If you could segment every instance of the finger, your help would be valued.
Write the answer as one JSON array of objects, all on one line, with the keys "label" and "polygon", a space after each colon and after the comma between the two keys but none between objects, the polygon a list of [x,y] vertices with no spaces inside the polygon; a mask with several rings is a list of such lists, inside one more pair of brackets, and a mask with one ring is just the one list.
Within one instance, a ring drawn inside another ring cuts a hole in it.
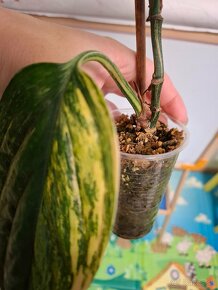
[{"label": "finger", "polygon": [[[184,124],[188,123],[187,111],[184,103],[181,96],[174,86],[172,82],[167,74],[165,74],[164,81],[161,93],[160,102],[161,107],[163,110],[165,112],[174,119]],[[119,89],[115,84],[113,80],[109,79],[110,78],[109,76],[103,87],[103,90],[105,94],[110,93],[114,93],[118,95],[122,96],[122,94]],[[152,73],[151,74],[153,64],[149,60],[148,64],[147,75],[147,87],[150,82]],[[147,94],[146,92],[146,98],[149,103],[150,101],[151,95],[149,91]]]},{"label": "finger", "polygon": [[187,111],[185,105],[181,96],[172,83],[170,79],[166,74],[161,94],[161,106],[164,111],[170,116],[184,124],[186,124],[188,121]]},{"label": "finger", "polygon": [[121,114],[121,113],[117,106],[112,102],[108,100],[106,100],[107,105],[111,112],[113,119],[116,120],[116,118],[120,116]]},{"label": "finger", "polygon": [[111,111],[116,110],[119,108],[112,102],[108,100],[106,100],[107,105],[108,107]]}]

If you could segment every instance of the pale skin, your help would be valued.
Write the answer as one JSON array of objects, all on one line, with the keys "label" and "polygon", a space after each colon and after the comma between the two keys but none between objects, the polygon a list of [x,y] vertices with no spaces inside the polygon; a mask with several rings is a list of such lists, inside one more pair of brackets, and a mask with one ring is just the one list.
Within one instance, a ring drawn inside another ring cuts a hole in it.
[{"label": "pale skin", "polygon": [[[97,50],[108,56],[118,67],[128,82],[136,82],[136,65],[135,52],[115,40],[111,38],[99,36],[88,32],[40,20],[34,17],[2,8],[0,8],[0,97],[1,97],[7,85],[15,73],[25,66],[37,62],[66,62],[83,51],[92,50]],[[187,114],[185,106],[181,97],[168,76],[165,73],[164,83],[161,95],[161,104],[162,110],[182,123],[187,123]],[[120,94],[114,82],[102,66],[94,62],[86,65],[85,69],[92,77],[105,94],[114,92]],[[153,71],[153,62],[147,59],[146,66],[146,77],[149,85]]]}]

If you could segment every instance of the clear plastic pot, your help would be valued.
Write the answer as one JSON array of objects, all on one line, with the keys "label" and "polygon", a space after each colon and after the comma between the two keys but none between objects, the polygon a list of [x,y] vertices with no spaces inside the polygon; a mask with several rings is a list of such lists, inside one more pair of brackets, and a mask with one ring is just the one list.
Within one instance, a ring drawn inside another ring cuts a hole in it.
[{"label": "clear plastic pot", "polygon": [[[163,154],[153,155],[130,154],[121,152],[121,162],[120,187],[118,204],[113,231],[115,234],[123,238],[130,239],[134,239],[139,238],[150,232],[157,214],[161,200],[164,194],[177,158],[179,154],[186,144],[187,138],[187,131],[184,126],[170,119],[164,113],[162,117],[167,123],[169,128],[177,128],[184,131],[184,140],[180,146],[174,150]],[[132,109],[126,109],[124,110],[114,111],[113,114],[116,118],[118,114],[122,113],[130,115],[133,113]]]}]

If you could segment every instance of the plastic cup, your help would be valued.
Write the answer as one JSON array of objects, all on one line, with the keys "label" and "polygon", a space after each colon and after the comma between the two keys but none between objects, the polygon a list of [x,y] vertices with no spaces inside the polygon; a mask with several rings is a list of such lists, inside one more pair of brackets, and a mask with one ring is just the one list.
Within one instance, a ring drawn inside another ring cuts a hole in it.
[{"label": "plastic cup", "polygon": [[[113,232],[119,236],[126,239],[134,239],[143,236],[150,231],[153,226],[159,207],[157,205],[156,207],[148,209],[145,211],[137,212],[129,210],[130,211],[128,211],[123,207],[119,207],[119,209],[116,214],[116,221],[114,225]],[[131,230],[130,232],[128,224],[131,217]],[[144,222],[139,222],[139,218],[143,221]],[[127,216],[127,212],[128,212],[128,218]]]},{"label": "plastic cup", "polygon": [[[120,154],[121,160],[120,186],[118,204],[113,231],[117,236],[128,239],[134,239],[139,238],[150,232],[156,218],[161,200],[164,194],[177,158],[179,154],[186,144],[187,138],[187,131],[185,127],[169,118],[167,115],[163,114],[163,117],[169,128],[177,128],[184,131],[184,139],[181,145],[174,150],[166,153],[155,155],[147,155],[123,153]],[[134,111],[131,109],[114,110],[113,114],[115,117],[121,113],[131,115]]]}]

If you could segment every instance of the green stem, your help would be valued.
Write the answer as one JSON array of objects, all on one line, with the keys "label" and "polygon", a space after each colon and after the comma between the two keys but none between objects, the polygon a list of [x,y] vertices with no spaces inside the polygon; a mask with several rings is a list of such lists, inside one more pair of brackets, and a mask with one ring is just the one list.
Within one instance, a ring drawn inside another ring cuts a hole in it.
[{"label": "green stem", "polygon": [[117,67],[109,58],[97,51],[87,51],[82,53],[75,58],[74,57],[73,63],[74,61],[76,62],[78,67],[79,67],[83,64],[89,61],[96,61],[100,63],[108,72],[114,80],[119,88],[120,90],[127,99],[132,106],[136,114],[139,116],[140,113],[142,109],[141,104],[135,92],[129,84],[125,79]]},{"label": "green stem", "polygon": [[147,20],[151,22],[151,35],[152,45],[154,64],[154,71],[150,86],[151,92],[151,110],[152,116],[151,114],[150,128],[155,127],[160,113],[160,95],[163,83],[164,77],[164,70],[163,59],[161,37],[163,19],[161,15],[162,5],[162,0],[149,0],[149,16]]}]

